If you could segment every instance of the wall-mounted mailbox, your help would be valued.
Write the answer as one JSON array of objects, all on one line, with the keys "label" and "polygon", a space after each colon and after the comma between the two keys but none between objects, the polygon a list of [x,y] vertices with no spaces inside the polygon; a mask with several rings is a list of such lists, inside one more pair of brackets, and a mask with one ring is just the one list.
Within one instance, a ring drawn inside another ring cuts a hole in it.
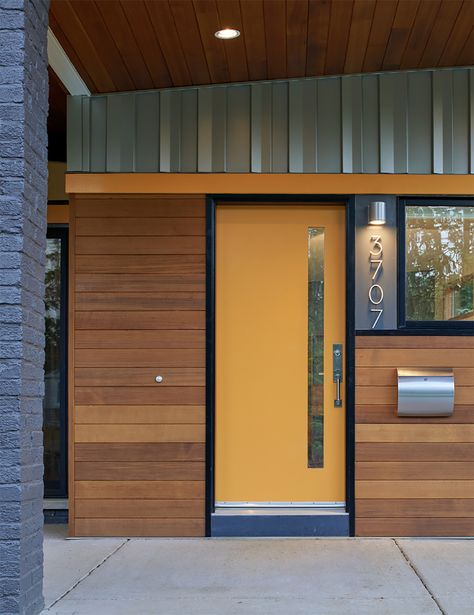
[{"label": "wall-mounted mailbox", "polygon": [[398,416],[421,416],[425,417],[448,416],[452,415],[454,407],[454,375],[453,370],[449,368],[438,369],[432,368],[423,369],[409,368],[398,368]]}]

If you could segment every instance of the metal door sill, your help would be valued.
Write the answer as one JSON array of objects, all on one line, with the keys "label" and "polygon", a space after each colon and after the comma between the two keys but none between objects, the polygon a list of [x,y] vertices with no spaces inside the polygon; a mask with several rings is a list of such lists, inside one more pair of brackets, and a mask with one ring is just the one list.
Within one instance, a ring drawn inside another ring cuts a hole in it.
[{"label": "metal door sill", "polygon": [[273,516],[286,516],[291,515],[302,516],[313,515],[317,516],[326,515],[337,515],[346,514],[344,509],[333,507],[322,508],[322,507],[315,508],[311,507],[267,507],[234,507],[216,508],[214,514],[216,515],[237,516],[254,515]]},{"label": "metal door sill", "polygon": [[68,510],[68,498],[43,498],[43,510]]}]

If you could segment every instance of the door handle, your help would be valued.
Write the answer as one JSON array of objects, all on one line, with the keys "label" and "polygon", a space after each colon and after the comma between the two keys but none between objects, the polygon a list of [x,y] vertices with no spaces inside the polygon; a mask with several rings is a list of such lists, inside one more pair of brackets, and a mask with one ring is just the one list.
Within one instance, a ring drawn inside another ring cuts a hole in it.
[{"label": "door handle", "polygon": [[343,348],[342,344],[333,344],[333,381],[336,385],[336,396],[334,400],[334,408],[342,407],[341,390],[341,384],[343,380]]}]

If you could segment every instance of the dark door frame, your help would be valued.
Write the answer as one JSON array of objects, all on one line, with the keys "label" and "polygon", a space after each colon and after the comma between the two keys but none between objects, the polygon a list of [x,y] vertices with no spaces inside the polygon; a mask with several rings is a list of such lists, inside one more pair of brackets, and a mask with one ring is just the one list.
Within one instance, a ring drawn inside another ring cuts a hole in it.
[{"label": "dark door frame", "polygon": [[47,238],[56,238],[61,240],[61,277],[60,300],[60,352],[61,356],[60,367],[60,447],[61,453],[59,485],[55,486],[44,483],[44,494],[46,498],[67,498],[68,492],[68,408],[67,401],[68,397],[67,368],[67,338],[68,298],[68,230],[67,226],[59,225],[49,225],[47,229]]},{"label": "dark door frame", "polygon": [[271,205],[294,203],[310,205],[321,203],[345,204],[346,216],[346,315],[345,365],[346,423],[345,451],[346,461],[346,510],[349,514],[349,530],[352,537],[355,532],[355,398],[355,241],[355,200],[353,195],[283,195],[279,194],[251,195],[236,195],[208,195],[206,199],[206,466],[205,511],[205,535],[211,537],[211,516],[214,511],[215,503],[214,487],[215,479],[215,299],[215,269],[216,207],[218,203],[266,204]]}]

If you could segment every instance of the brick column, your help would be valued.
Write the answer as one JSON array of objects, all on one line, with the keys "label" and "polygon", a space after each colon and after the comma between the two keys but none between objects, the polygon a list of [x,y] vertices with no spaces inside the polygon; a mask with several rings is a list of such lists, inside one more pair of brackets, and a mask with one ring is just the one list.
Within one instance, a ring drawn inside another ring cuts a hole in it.
[{"label": "brick column", "polygon": [[43,517],[42,508],[43,486],[42,414],[44,346],[44,304],[43,291],[46,231],[47,175],[47,142],[46,123],[48,104],[47,71],[47,42],[48,0],[0,0],[0,614],[37,614],[42,608],[42,535]]}]

